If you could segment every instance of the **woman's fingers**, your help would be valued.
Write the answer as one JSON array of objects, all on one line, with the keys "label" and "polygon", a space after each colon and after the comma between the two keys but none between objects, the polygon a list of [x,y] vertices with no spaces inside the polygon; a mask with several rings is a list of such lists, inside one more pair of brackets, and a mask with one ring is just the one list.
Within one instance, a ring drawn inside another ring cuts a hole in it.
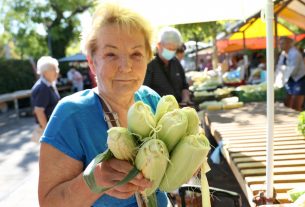
[{"label": "woman's fingers", "polygon": [[[115,159],[111,159],[111,160],[100,163],[97,167],[94,174],[98,185],[106,187],[114,186],[118,182],[125,178],[129,172],[133,169],[132,165],[126,161],[123,161]],[[145,178],[141,172],[137,176],[127,183],[121,186],[117,186],[112,189],[107,191],[106,194],[120,198],[128,198],[136,192],[142,191],[152,186],[152,182]]]}]

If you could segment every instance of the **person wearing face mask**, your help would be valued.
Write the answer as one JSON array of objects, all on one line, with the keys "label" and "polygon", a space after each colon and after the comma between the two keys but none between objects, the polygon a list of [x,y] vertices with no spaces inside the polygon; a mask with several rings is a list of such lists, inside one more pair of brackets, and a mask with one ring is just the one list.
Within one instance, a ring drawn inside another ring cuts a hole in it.
[{"label": "person wearing face mask", "polygon": [[190,103],[190,95],[185,75],[184,70],[179,60],[175,57],[176,51],[182,44],[182,40],[180,32],[176,29],[171,27],[164,27],[160,32],[158,38],[157,49],[157,53],[155,57],[148,65],[144,82],[143,84],[150,87],[157,92],[160,96],[167,95],[174,95],[177,100],[181,105],[185,105]]}]

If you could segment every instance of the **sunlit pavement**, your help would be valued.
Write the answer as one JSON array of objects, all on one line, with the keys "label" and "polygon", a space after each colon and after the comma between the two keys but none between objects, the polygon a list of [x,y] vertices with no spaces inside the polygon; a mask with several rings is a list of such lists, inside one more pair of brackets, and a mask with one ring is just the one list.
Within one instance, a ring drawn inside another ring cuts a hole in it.
[{"label": "sunlit pavement", "polygon": [[27,206],[34,207],[38,206],[37,192],[38,174],[38,163],[39,145],[31,141],[31,133],[35,124],[33,117],[22,117],[18,119],[13,114],[1,115],[0,116],[0,206],[8,207]]}]

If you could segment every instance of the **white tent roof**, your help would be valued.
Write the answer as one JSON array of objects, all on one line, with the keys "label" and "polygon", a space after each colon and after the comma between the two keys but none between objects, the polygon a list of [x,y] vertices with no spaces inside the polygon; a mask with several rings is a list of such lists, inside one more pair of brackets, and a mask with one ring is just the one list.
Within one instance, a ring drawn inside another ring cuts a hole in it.
[{"label": "white tent roof", "polygon": [[109,0],[109,1],[118,3],[127,7],[131,8],[141,14],[145,17],[154,25],[166,25],[179,24],[201,22],[206,22],[211,21],[222,20],[245,19],[250,16],[261,10],[263,6],[264,0],[139,0]]}]

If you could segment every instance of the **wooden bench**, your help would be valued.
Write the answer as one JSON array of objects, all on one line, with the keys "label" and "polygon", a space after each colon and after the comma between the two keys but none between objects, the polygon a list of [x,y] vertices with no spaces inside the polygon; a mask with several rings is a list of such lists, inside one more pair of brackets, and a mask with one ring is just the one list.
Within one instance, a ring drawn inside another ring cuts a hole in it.
[{"label": "wooden bench", "polygon": [[31,95],[31,90],[19,90],[21,91],[17,91],[10,93],[8,93],[0,95],[0,103],[6,104],[5,103],[13,101],[14,103],[15,112],[17,117],[19,117],[19,107],[18,100],[20,99],[29,98]]},{"label": "wooden bench", "polygon": [[[224,111],[204,111],[203,115],[205,127],[209,130],[218,143],[222,140],[223,146],[221,151],[228,163],[239,183],[249,202],[250,206],[255,206],[251,199],[261,190],[265,189],[264,185],[266,181],[265,175],[266,171],[266,132],[267,128],[266,121],[266,103],[251,103],[242,108]],[[282,203],[289,203],[286,193],[287,191],[296,187],[305,185],[305,138],[297,130],[297,125],[299,112],[289,109],[279,103],[275,103],[274,141],[274,187],[276,191],[278,200]]]}]

